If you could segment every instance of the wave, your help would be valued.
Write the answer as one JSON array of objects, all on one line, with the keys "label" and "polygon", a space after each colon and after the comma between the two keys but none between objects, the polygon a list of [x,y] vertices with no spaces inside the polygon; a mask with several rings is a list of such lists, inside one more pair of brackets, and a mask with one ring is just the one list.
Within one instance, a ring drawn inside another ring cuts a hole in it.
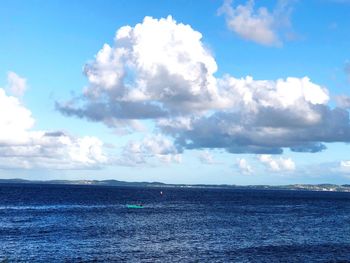
[{"label": "wave", "polygon": [[63,205],[16,205],[0,206],[0,211],[5,210],[46,210],[44,211],[50,210],[54,211],[59,210],[73,210],[77,209],[82,210],[99,209],[112,208],[120,208],[126,206],[121,204],[109,205],[83,205],[69,204],[65,204]]}]

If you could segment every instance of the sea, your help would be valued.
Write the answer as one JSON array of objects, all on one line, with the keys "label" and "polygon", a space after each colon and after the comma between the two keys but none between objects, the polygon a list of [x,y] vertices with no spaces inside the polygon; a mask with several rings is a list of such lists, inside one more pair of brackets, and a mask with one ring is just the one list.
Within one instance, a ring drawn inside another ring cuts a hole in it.
[{"label": "sea", "polygon": [[[0,262],[241,262],[350,262],[350,193],[329,192],[295,191],[200,188],[177,188],[123,187],[33,184],[0,184]],[[142,204],[144,208],[130,209],[127,204]]]}]

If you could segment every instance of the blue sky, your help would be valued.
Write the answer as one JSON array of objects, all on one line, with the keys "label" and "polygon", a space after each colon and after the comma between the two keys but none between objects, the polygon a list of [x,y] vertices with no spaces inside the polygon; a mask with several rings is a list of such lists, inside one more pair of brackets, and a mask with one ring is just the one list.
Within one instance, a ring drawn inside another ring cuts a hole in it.
[{"label": "blue sky", "polygon": [[348,183],[350,176],[349,140],[350,76],[350,1],[343,0],[277,1],[218,1],[77,1],[2,1],[0,11],[0,169],[0,178],[55,179],[113,179],[131,181],[159,181],[171,183],[250,184],[328,183]]}]

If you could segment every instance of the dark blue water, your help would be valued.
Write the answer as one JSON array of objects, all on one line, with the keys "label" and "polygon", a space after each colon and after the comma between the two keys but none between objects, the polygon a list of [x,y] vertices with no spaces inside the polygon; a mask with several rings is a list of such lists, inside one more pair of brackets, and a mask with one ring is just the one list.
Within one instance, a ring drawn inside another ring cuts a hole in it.
[{"label": "dark blue water", "polygon": [[[350,193],[239,190],[225,189],[186,189],[74,186],[36,185],[0,185],[0,261],[6,259],[10,262],[175,262],[336,262],[350,260]],[[144,204],[144,209],[128,209],[125,205],[139,202]],[[160,190],[165,194],[159,195]]]}]

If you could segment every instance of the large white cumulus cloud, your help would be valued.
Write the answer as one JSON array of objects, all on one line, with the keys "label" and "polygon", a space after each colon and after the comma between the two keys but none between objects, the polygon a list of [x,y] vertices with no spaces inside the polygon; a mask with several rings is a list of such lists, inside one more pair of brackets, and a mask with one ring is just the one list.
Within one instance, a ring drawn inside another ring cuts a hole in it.
[{"label": "large white cumulus cloud", "polygon": [[144,119],[164,117],[186,114],[190,112],[200,112],[214,106],[218,98],[216,86],[216,80],[213,75],[217,69],[216,62],[201,41],[202,35],[189,26],[177,22],[170,16],[165,19],[154,19],[150,17],[145,17],[144,21],[134,27],[126,26],[119,29],[116,34],[113,46],[106,44],[97,54],[94,60],[86,64],[84,71],[89,81],[89,86],[84,89],[85,101],[84,105],[80,107],[75,103],[58,104],[58,108],[65,114],[74,115],[96,121],[101,121],[110,126],[119,126],[119,119]]},{"label": "large white cumulus cloud", "polygon": [[310,152],[325,150],[324,142],[350,142],[349,112],[343,108],[332,108],[328,105],[329,97],[327,89],[311,81],[308,77],[271,80],[255,80],[251,77],[236,78],[228,74],[221,77],[215,76],[217,69],[216,61],[202,42],[202,35],[189,26],[177,22],[170,16],[164,19],[145,18],[143,22],[134,26],[121,27],[117,32],[112,46],[105,44],[93,60],[86,64],[84,70],[89,82],[83,91],[82,98],[62,103],[57,103],[57,108],[64,114],[101,122],[112,128],[128,127],[132,128],[139,127],[141,121],[146,119],[154,121],[157,131],[173,138],[176,148],[180,152],[184,149],[220,148],[232,153],[256,153],[261,154],[282,153],[284,148],[289,148],[293,151]]},{"label": "large white cumulus cloud", "polygon": [[165,132],[170,133],[176,138],[177,144],[189,149],[198,148],[224,148],[230,153],[282,153],[284,148],[289,147],[292,151],[311,152],[317,152],[326,148],[321,142],[350,141],[349,113],[341,108],[331,109],[326,105],[329,99],[327,90],[313,83],[307,78],[290,78],[273,81],[256,81],[250,77],[239,79],[227,76],[217,81],[221,93],[230,103],[227,107],[206,116],[194,117],[189,117],[186,122],[182,121],[183,125],[179,125],[178,120],[159,122]]},{"label": "large white cumulus cloud", "polygon": [[98,138],[88,136],[82,137],[76,137],[60,132],[37,131],[33,129],[35,121],[30,111],[25,107],[21,103],[16,97],[8,96],[4,89],[0,88],[0,168],[41,168],[64,169],[75,169],[96,167],[101,164],[107,162],[107,158],[102,149],[102,143]]}]

